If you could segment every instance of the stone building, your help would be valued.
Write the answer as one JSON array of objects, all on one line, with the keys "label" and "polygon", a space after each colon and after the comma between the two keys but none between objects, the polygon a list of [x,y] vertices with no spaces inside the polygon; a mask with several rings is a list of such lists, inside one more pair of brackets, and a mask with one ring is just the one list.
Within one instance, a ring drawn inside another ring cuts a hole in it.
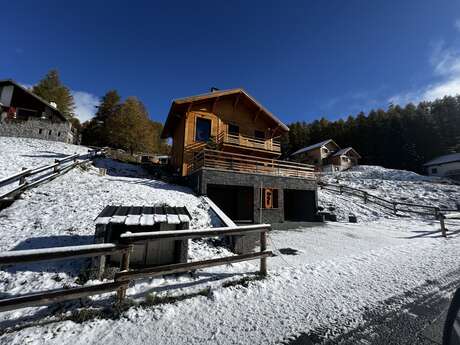
[{"label": "stone building", "polygon": [[58,110],[54,103],[49,103],[25,88],[19,84],[12,80],[0,80],[0,136],[21,137],[25,137],[57,141],[69,143],[78,143],[78,138],[68,117]]}]

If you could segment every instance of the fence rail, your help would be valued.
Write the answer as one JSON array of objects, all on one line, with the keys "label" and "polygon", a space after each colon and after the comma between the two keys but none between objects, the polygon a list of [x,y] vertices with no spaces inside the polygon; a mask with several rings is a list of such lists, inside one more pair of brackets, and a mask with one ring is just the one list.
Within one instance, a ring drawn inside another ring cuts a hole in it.
[{"label": "fence rail", "polygon": [[334,192],[356,196],[362,198],[365,203],[373,203],[390,210],[395,214],[399,212],[411,213],[423,215],[432,216],[438,219],[440,212],[445,212],[450,210],[441,209],[436,206],[420,204],[401,202],[390,200],[371,194],[366,191],[342,185],[331,184],[322,182],[318,184],[321,189],[325,189]]},{"label": "fence rail", "polygon": [[33,169],[27,168],[23,168],[23,170],[10,176],[0,179],[0,188],[10,185],[16,182],[19,182],[17,186],[7,191],[0,194],[0,202],[6,200],[12,200],[26,190],[34,187],[42,183],[53,179],[56,177],[65,173],[78,165],[81,165],[102,154],[105,150],[92,149],[86,154],[75,154],[67,156],[61,159],[56,159],[54,163],[38,167]]},{"label": "fence rail", "polygon": [[[0,312],[29,307],[40,306],[95,295],[104,294],[117,291],[118,301],[121,302],[126,296],[126,291],[129,283],[141,278],[184,272],[199,269],[258,259],[260,260],[260,274],[264,277],[267,273],[267,257],[272,256],[272,252],[267,250],[267,243],[266,234],[272,227],[267,224],[225,228],[215,228],[200,230],[159,231],[147,233],[125,233],[121,235],[121,243],[111,243],[39,249],[12,251],[0,253],[0,266],[6,266],[18,264],[71,259],[86,257],[102,257],[119,253],[123,254],[120,266],[120,271],[116,273],[113,281],[89,286],[67,288],[36,292],[29,294],[8,297],[0,300]],[[260,232],[260,251],[252,253],[184,263],[164,265],[134,270],[130,270],[130,253],[133,249],[134,243],[167,239],[175,240],[181,239],[214,237],[224,235],[245,235]]]}]

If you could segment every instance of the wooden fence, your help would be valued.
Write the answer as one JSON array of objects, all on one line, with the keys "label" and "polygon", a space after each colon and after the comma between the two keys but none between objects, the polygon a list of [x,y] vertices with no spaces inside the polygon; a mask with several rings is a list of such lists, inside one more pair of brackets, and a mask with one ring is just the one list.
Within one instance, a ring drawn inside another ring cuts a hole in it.
[{"label": "wooden fence", "polygon": [[54,163],[33,169],[24,168],[19,172],[10,176],[0,179],[0,188],[19,182],[18,185],[12,189],[0,194],[0,201],[11,201],[26,190],[34,187],[44,182],[49,181],[79,165],[83,164],[102,154],[104,150],[93,149],[95,150],[89,150],[88,154],[76,154],[70,155],[61,159],[56,159]]},{"label": "wooden fence", "polygon": [[341,194],[346,194],[362,198],[365,204],[366,202],[372,203],[392,211],[395,215],[399,212],[410,213],[422,215],[432,216],[436,219],[439,219],[440,212],[455,211],[453,210],[441,209],[436,206],[401,202],[390,200],[370,194],[366,191],[342,185],[320,182],[319,187],[323,189]]},{"label": "wooden fence", "polygon": [[[121,302],[126,296],[126,290],[129,284],[141,278],[152,277],[194,270],[256,259],[260,259],[260,274],[264,277],[267,273],[267,257],[272,256],[272,252],[267,250],[266,232],[270,231],[271,226],[267,224],[252,225],[238,227],[216,228],[201,230],[160,231],[139,233],[126,233],[121,235],[119,243],[115,244],[111,243],[29,250],[12,251],[0,253],[0,266],[7,265],[79,258],[86,257],[98,257],[121,253],[122,257],[120,271],[116,273],[113,281],[90,286],[76,287],[43,291],[0,299],[0,312],[22,308],[46,305],[54,303],[117,291],[117,301]],[[130,270],[130,254],[134,244],[163,239],[173,239],[171,240],[202,238],[230,235],[246,235],[260,232],[260,248],[258,252],[185,263],[171,264],[134,270]]]}]

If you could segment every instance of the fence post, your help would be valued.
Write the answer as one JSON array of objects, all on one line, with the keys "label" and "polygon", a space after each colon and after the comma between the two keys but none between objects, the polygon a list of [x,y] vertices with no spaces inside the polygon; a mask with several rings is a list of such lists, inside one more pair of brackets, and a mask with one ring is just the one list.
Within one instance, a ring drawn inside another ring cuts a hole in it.
[{"label": "fence post", "polygon": [[[129,270],[130,254],[132,250],[133,246],[134,245],[129,245],[129,246],[125,252],[123,252],[121,260],[120,271],[120,272],[127,271]],[[123,302],[123,301],[126,296],[127,285],[124,285],[118,289],[117,294],[117,298],[119,303]]]},{"label": "fence post", "polygon": [[367,202],[368,196],[367,192],[363,192],[363,200],[366,205]]},{"label": "fence post", "polygon": [[54,159],[56,160],[54,162],[58,164],[53,168],[54,173],[55,172],[58,172],[59,170],[60,163],[58,159]]},{"label": "fence post", "polygon": [[397,203],[393,202],[393,211],[396,216],[397,212],[396,204]]},{"label": "fence post", "polygon": [[[260,251],[262,252],[266,251],[267,247],[267,237],[266,239],[267,234],[266,233],[267,229],[264,230],[266,231],[261,232],[260,235]],[[264,257],[260,259],[260,275],[262,276],[266,276],[267,274],[267,259],[268,258]]]},{"label": "fence post", "polygon": [[444,214],[440,213],[442,214],[439,214],[439,217],[441,229],[442,235],[443,237],[447,237],[447,233],[446,229],[447,230],[445,226],[445,218]]},{"label": "fence post", "polygon": [[435,207],[434,209],[435,215],[435,219],[438,219],[440,216],[440,211],[439,207]]},{"label": "fence post", "polygon": [[339,189],[340,194],[343,194],[343,186],[341,185],[340,184]]},{"label": "fence post", "polygon": [[[22,185],[26,183],[25,176],[21,176],[19,180],[19,185]],[[24,167],[23,167],[22,168],[21,170],[23,171],[28,169]]]}]

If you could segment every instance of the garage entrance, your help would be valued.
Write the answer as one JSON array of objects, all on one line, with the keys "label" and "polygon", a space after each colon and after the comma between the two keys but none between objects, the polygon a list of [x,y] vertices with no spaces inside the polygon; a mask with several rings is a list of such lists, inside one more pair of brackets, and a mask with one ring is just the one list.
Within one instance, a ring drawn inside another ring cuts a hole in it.
[{"label": "garage entrance", "polygon": [[284,199],[284,215],[285,221],[314,221],[317,210],[315,195],[315,191],[299,190],[285,189],[283,193]]},{"label": "garage entrance", "polygon": [[207,196],[229,217],[236,223],[253,223],[254,205],[254,191],[253,187],[207,184]]}]

